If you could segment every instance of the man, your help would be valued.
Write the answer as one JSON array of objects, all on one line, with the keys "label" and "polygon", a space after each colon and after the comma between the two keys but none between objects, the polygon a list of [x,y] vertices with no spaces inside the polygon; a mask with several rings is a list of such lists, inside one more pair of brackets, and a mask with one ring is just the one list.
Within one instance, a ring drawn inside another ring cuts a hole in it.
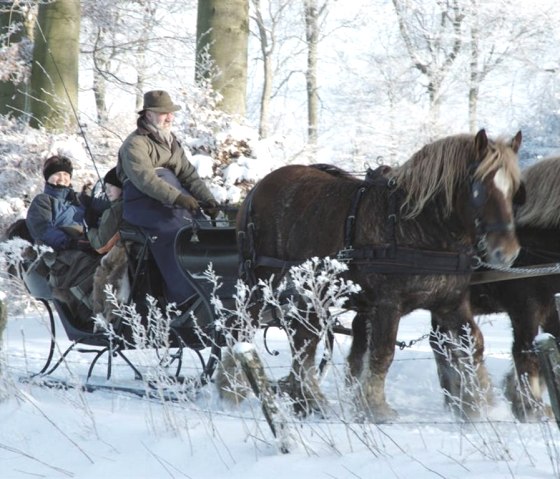
[{"label": "man", "polygon": [[167,301],[176,303],[179,308],[185,309],[194,298],[194,289],[190,286],[175,259],[174,242],[177,231],[192,221],[193,215],[200,214],[200,201],[206,213],[212,217],[216,216],[218,204],[190,161],[187,154],[171,131],[175,111],[180,110],[180,106],[174,104],[166,91],[154,90],[144,94],[144,104],[137,121],[137,129],[128,136],[119,150],[117,172],[123,186],[124,210],[123,218],[128,223],[141,227],[151,238],[149,245],[152,254],[164,279]]}]

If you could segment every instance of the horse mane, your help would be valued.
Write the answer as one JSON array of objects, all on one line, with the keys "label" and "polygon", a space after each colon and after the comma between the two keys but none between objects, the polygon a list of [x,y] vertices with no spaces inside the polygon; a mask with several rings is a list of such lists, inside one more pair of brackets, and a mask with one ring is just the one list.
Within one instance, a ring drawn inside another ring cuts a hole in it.
[{"label": "horse mane", "polygon": [[[394,178],[399,186],[405,193],[402,209],[405,218],[409,219],[418,216],[428,202],[437,195],[444,193],[444,216],[449,216],[453,209],[453,202],[458,188],[463,186],[469,175],[469,169],[476,157],[475,136],[470,134],[459,134],[442,138],[424,146],[419,150],[406,162],[394,170]],[[521,178],[517,157],[510,148],[510,142],[503,139],[489,140],[488,145],[489,152],[480,163],[474,173],[474,179],[482,180],[490,173],[499,168],[503,168],[506,175],[510,178],[515,190],[520,186]]]},{"label": "horse mane", "polygon": [[526,201],[516,212],[516,224],[520,226],[525,226],[547,228],[553,227],[558,228],[560,225],[560,196],[558,192],[560,177],[560,157],[551,157],[540,160],[523,170],[522,175],[526,192]]}]

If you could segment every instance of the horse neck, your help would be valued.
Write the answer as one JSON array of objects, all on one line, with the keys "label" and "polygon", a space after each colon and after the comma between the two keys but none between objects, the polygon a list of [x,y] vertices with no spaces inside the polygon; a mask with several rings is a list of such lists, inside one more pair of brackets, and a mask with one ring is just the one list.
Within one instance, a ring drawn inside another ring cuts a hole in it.
[{"label": "horse neck", "polygon": [[418,246],[437,249],[451,249],[469,247],[473,246],[475,242],[474,225],[468,218],[465,202],[461,200],[463,194],[458,195],[450,213],[446,213],[444,193],[432,198],[415,218],[405,219],[399,219],[399,232],[397,240],[409,243],[409,238],[416,242]]},{"label": "horse neck", "polygon": [[[436,249],[448,250],[473,246],[474,238],[471,232],[471,226],[465,221],[464,216],[454,209],[450,214],[446,215],[445,208],[445,202],[443,194],[431,199],[417,216],[410,218],[406,218],[401,209],[403,195],[397,191],[389,193],[386,189],[376,188],[371,188],[363,198],[361,210],[357,216],[358,228],[356,233],[362,235],[361,242],[378,244],[396,241],[399,245],[429,249]],[[389,217],[394,208],[398,216],[397,217],[393,238],[391,222]],[[395,203],[395,208],[391,207],[391,200]],[[391,199],[388,194],[397,195]],[[367,234],[368,238],[364,238]]]}]

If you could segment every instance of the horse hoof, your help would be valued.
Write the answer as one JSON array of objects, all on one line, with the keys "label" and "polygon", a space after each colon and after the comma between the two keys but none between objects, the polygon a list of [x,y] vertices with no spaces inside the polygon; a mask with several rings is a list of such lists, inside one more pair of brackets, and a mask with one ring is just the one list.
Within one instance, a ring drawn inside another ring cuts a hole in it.
[{"label": "horse hoof", "polygon": [[381,408],[376,408],[373,412],[373,419],[376,424],[380,424],[394,422],[399,416],[397,411],[388,406],[385,406]]},{"label": "horse hoof", "polygon": [[358,412],[356,416],[356,421],[362,423],[371,422],[377,424],[384,424],[393,422],[398,419],[399,416],[396,410],[387,405],[382,405],[384,406],[369,407],[364,410]]},{"label": "horse hoof", "polygon": [[301,384],[294,384],[293,380],[288,376],[277,381],[277,390],[281,393],[286,395],[291,399],[294,412],[297,416],[306,417],[313,414],[317,414],[321,417],[325,417],[325,413],[327,402],[325,398],[320,390],[313,390],[309,388],[302,388]]},{"label": "horse hoof", "polygon": [[540,422],[544,419],[555,419],[555,416],[551,406],[541,402],[539,402],[532,406],[526,405],[523,407],[512,407],[512,411],[514,415],[519,422],[524,423]]}]

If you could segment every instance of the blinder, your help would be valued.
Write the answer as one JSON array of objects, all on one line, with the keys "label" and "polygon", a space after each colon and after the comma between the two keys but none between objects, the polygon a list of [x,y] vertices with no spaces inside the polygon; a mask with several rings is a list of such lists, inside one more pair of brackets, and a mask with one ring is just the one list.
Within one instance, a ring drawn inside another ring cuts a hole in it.
[{"label": "blinder", "polygon": [[473,178],[471,182],[470,195],[470,202],[473,209],[478,210],[483,207],[487,200],[487,194],[486,189],[482,181]]},{"label": "blinder", "polygon": [[[470,179],[470,191],[469,202],[474,211],[474,221],[477,238],[477,250],[482,251],[486,249],[486,235],[495,232],[507,232],[515,230],[513,222],[498,222],[488,223],[481,218],[482,211],[488,199],[487,189],[482,181],[474,178],[474,172],[471,172]],[[524,187],[520,197],[524,200]]]}]

